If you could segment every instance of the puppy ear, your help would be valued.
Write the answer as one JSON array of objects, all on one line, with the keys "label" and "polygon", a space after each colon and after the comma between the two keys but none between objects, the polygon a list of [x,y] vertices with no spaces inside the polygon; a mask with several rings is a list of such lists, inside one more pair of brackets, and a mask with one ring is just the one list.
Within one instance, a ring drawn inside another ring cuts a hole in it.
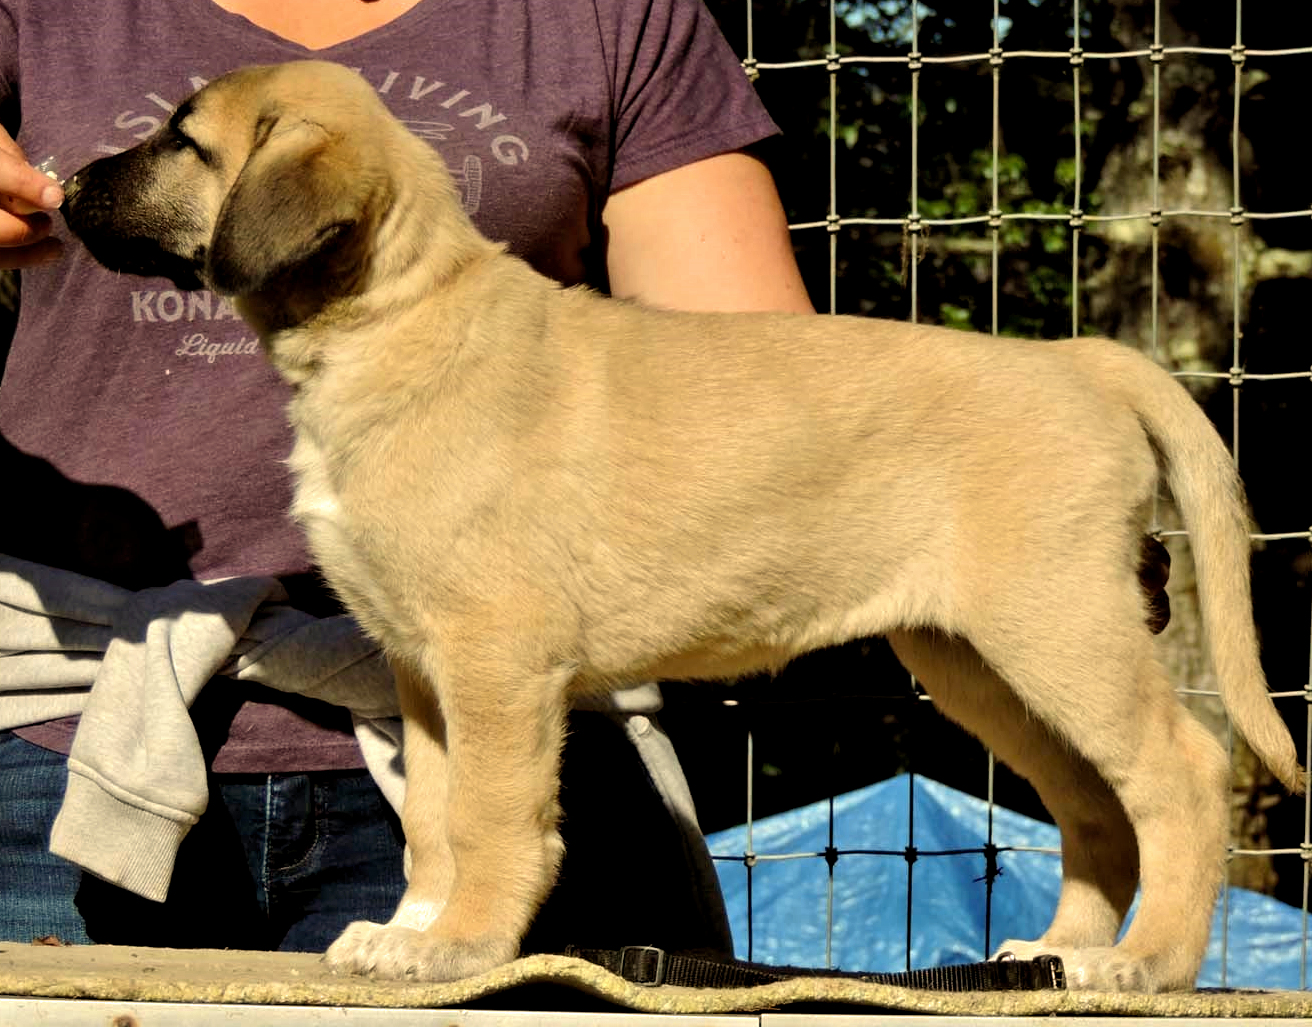
[{"label": "puppy ear", "polygon": [[379,181],[356,156],[350,140],[297,117],[265,118],[257,125],[255,145],[220,210],[206,262],[206,278],[217,292],[236,296],[256,292],[276,277],[320,255],[345,236],[365,217],[379,192]]}]

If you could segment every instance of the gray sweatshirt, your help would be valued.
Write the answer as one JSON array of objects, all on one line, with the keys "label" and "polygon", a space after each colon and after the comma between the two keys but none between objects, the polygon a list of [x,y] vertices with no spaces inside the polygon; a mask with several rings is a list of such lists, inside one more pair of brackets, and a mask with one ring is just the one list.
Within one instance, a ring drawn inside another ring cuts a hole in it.
[{"label": "gray sweatshirt", "polygon": [[[400,722],[392,677],[382,652],[348,616],[317,618],[286,605],[286,593],[275,578],[240,577],[205,583],[183,580],[166,587],[133,592],[99,580],[0,554],[0,730],[76,714],[82,717],[69,758],[68,788],[51,836],[51,851],[114,883],[158,902],[165,899],[179,843],[206,808],[208,796],[204,758],[188,709],[204,686],[230,677],[312,697],[350,709],[367,766],[387,799],[399,813],[404,795]],[[719,901],[714,871],[702,841],[690,793],[671,744],[652,716],[660,707],[659,689],[650,683],[614,693],[596,707],[619,721],[687,840],[688,855],[702,891]]]}]

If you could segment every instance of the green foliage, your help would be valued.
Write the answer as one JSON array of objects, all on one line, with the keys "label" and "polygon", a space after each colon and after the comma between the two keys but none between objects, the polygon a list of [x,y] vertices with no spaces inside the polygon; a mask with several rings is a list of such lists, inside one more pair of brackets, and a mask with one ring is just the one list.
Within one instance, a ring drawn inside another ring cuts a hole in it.
[{"label": "green foliage", "polygon": [[[837,237],[837,308],[900,317],[911,315],[910,277],[915,273],[919,318],[986,330],[992,325],[995,294],[1001,331],[1056,336],[1070,332],[1072,244],[1069,214],[1076,201],[1074,78],[1069,60],[1006,58],[997,73],[998,107],[994,109],[994,69],[977,57],[995,44],[992,4],[978,0],[934,0],[913,6],[911,0],[838,0],[832,24],[833,52],[845,60],[835,73],[836,103],[831,109],[828,67],[760,70],[758,89],[788,140],[773,165],[793,223],[823,222],[828,215],[893,223],[875,228],[844,225]],[[823,0],[759,1],[753,5],[753,52],[758,62],[825,60],[830,52],[830,8]],[[1005,49],[1066,50],[1075,33],[1073,0],[1003,0],[996,38]],[[828,308],[830,262],[827,232],[799,233],[799,259],[818,307]],[[1086,156],[1099,128],[1107,89],[1088,66],[1079,83],[1083,108],[1078,137]],[[1115,5],[1107,0],[1081,2],[1080,45],[1115,48],[1107,33]],[[740,0],[711,3],[731,40],[745,53],[745,4]],[[928,222],[977,222],[931,225],[919,260],[909,267],[902,224],[913,213]],[[927,56],[976,55],[976,59],[920,65],[913,102],[913,75],[904,58],[912,49],[913,31],[918,51]],[[1086,167],[1079,207],[1094,214],[1099,198],[1086,189],[1095,178]],[[834,141],[835,211],[829,210],[830,136]],[[992,253],[994,244],[1001,254],[995,284]],[[993,210],[1005,216],[984,224]]]}]

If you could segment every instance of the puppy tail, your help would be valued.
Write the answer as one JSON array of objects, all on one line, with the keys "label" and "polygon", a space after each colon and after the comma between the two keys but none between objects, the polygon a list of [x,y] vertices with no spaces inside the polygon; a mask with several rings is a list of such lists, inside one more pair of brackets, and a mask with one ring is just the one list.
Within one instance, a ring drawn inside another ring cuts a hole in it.
[{"label": "puppy tail", "polygon": [[1107,354],[1117,366],[1109,369],[1164,460],[1167,480],[1182,515],[1193,548],[1203,620],[1223,703],[1232,723],[1278,780],[1297,795],[1307,788],[1307,772],[1300,766],[1293,737],[1272,702],[1260,661],[1257,634],[1252,614],[1250,570],[1251,548],[1248,507],[1234,461],[1209,420],[1187,391],[1162,368],[1129,347],[1116,346]]}]

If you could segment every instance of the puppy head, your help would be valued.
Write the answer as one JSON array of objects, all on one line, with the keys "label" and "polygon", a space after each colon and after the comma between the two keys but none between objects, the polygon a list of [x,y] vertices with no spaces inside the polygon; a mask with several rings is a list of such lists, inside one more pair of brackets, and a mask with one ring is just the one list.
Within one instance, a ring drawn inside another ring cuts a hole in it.
[{"label": "puppy head", "polygon": [[284,300],[294,299],[300,278],[318,290],[349,291],[367,268],[371,231],[394,200],[394,178],[387,155],[398,132],[411,136],[390,116],[366,81],[342,66],[320,62],[241,69],[215,80],[181,105],[164,128],[136,148],[86,165],[67,182],[64,217],[98,261],[114,271],[171,278],[181,289],[208,286],[221,293],[243,297],[276,288]]}]

